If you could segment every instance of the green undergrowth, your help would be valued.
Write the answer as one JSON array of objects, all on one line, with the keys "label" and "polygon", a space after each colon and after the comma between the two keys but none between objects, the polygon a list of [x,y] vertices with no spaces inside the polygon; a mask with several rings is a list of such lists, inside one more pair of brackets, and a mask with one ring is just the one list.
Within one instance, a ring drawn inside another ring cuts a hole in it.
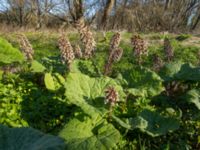
[{"label": "green undergrowth", "polygon": [[[61,62],[57,42],[59,35],[56,33],[46,34],[38,32],[34,33],[25,33],[33,46],[35,50],[35,60],[27,62],[23,60],[23,65],[18,64],[21,68],[20,72],[15,73],[0,71],[0,125],[0,149],[37,149],[38,144],[43,150],[50,149],[91,150],[95,149],[102,150],[170,150],[198,150],[200,145],[200,72],[198,64],[197,47],[185,47],[171,35],[170,39],[176,55],[171,62],[166,62],[162,44],[149,45],[149,56],[142,58],[142,64],[139,66],[133,55],[133,51],[130,42],[131,33],[123,32],[120,47],[124,49],[123,56],[120,61],[113,64],[111,73],[106,76],[103,74],[105,65],[109,54],[109,41],[114,32],[107,32],[105,40],[101,33],[95,33],[95,38],[97,41],[97,48],[94,56],[89,60],[79,59],[75,59],[71,66],[71,72],[67,69],[66,65]],[[105,91],[110,87],[114,87],[118,95],[118,99],[112,107],[109,103],[105,103]],[[16,34],[2,36],[12,43],[13,47],[5,40],[2,45],[10,45],[5,49],[10,49],[18,52],[22,55],[18,49],[17,36]],[[155,54],[159,55],[164,63],[160,70],[154,72],[153,65],[153,58]],[[148,35],[142,34],[143,38],[160,40],[164,39],[163,34]],[[72,44],[79,43],[77,34],[69,34],[69,38]]]}]

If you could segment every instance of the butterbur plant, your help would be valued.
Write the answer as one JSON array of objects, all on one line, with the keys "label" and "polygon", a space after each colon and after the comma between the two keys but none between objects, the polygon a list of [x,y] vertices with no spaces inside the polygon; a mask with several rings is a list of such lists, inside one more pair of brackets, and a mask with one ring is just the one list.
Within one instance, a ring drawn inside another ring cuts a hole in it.
[{"label": "butterbur plant", "polygon": [[134,35],[131,39],[131,43],[133,47],[134,53],[133,53],[139,65],[140,64],[142,63],[142,56],[144,56],[148,55],[148,53],[147,44],[145,40],[143,39],[138,35]]},{"label": "butterbur plant", "polygon": [[172,61],[172,60],[174,56],[174,51],[170,41],[169,38],[165,37],[164,42],[164,48],[165,56],[168,62],[171,61]]},{"label": "butterbur plant", "polygon": [[73,49],[71,45],[71,44],[67,38],[64,34],[62,34],[59,39],[58,42],[59,47],[61,55],[62,62],[66,64],[69,70],[71,69],[71,64],[73,61],[75,57],[74,54]]},{"label": "butterbur plant", "polygon": [[28,39],[25,35],[21,34],[20,36],[19,34],[19,41],[20,49],[24,55],[27,61],[28,60],[30,61],[33,60],[34,51],[31,44],[30,43]]},{"label": "butterbur plant", "polygon": [[84,48],[83,57],[86,59],[91,58],[94,52],[96,47],[96,43],[94,39],[93,35],[89,28],[85,23],[85,20],[82,18],[81,18],[75,22],[75,27],[78,31],[80,35],[81,42],[83,43]]},{"label": "butterbur plant", "polygon": [[117,48],[111,51],[107,62],[104,69],[104,75],[107,75],[111,72],[113,63],[116,62],[120,61],[121,58],[123,54],[123,49],[121,48]]},{"label": "butterbur plant", "polygon": [[110,114],[109,115],[111,116],[113,109],[113,108],[116,104],[119,99],[119,95],[117,91],[116,91],[114,87],[108,87],[105,91],[105,104],[109,104],[110,105],[109,110]]},{"label": "butterbur plant", "polygon": [[122,49],[118,47],[120,43],[121,37],[120,33],[115,33],[117,34],[114,34],[110,42],[110,46],[109,55],[107,62],[104,68],[104,75],[108,75],[111,72],[112,68],[112,64],[115,62],[121,61],[120,60],[123,54],[123,49]]},{"label": "butterbur plant", "polygon": [[121,36],[119,32],[115,33],[117,34],[114,34],[110,42],[110,51],[112,51],[114,49],[118,48],[121,40]]},{"label": "butterbur plant", "polygon": [[82,58],[82,51],[79,45],[75,45],[74,48],[74,53],[76,58]]},{"label": "butterbur plant", "polygon": [[156,54],[153,56],[153,68],[155,71],[159,71],[163,66],[163,62],[161,58]]}]

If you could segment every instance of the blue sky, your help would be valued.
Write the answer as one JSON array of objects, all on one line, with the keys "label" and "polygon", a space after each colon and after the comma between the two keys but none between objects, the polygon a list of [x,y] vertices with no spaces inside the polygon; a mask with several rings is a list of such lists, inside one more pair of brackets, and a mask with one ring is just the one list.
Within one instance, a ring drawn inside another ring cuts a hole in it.
[{"label": "blue sky", "polygon": [[5,8],[7,4],[5,0],[0,0],[0,9],[1,11],[5,10]]}]

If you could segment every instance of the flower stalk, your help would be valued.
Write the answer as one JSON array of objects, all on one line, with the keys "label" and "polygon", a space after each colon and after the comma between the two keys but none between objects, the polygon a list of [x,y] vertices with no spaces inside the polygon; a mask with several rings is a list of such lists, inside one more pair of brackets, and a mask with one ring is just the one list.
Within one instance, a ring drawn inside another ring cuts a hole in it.
[{"label": "flower stalk", "polygon": [[115,33],[117,34],[114,34],[110,42],[110,46],[109,55],[107,62],[104,68],[104,75],[108,75],[111,72],[113,63],[120,61],[121,58],[123,54],[123,49],[118,47],[120,43],[121,38],[120,33]]},{"label": "flower stalk", "polygon": [[58,42],[59,47],[61,55],[61,58],[62,62],[66,64],[69,70],[71,70],[71,64],[73,61],[75,57],[72,46],[71,45],[71,44],[68,39],[64,34],[62,34],[59,39]]},{"label": "flower stalk", "polygon": [[26,59],[26,60],[31,61],[33,60],[34,52],[34,51],[31,44],[30,43],[28,39],[24,34],[20,34],[19,37],[20,40],[19,41],[20,49],[24,55]]},{"label": "flower stalk", "polygon": [[172,60],[174,56],[174,51],[170,41],[169,38],[165,37],[164,42],[164,50],[166,59],[168,62],[172,61]]},{"label": "flower stalk", "polygon": [[114,34],[110,42],[110,51],[112,51],[114,49],[118,48],[121,40],[121,35],[118,31],[116,34]]},{"label": "flower stalk", "polygon": [[113,116],[112,115],[113,109],[117,102],[118,100],[119,102],[119,95],[117,91],[116,91],[114,87],[108,87],[105,91],[105,104],[109,104],[110,105],[109,110],[109,117]]},{"label": "flower stalk", "polygon": [[88,26],[85,24],[85,20],[82,18],[80,18],[80,19],[76,21],[74,25],[75,27],[78,31],[80,35],[81,43],[82,41],[84,49],[83,56],[86,60],[87,59],[91,58],[94,53],[94,52],[96,48],[96,43],[94,39],[93,34],[90,30]]},{"label": "flower stalk", "polygon": [[121,58],[123,54],[123,49],[121,48],[117,48],[113,50],[110,54],[107,62],[104,69],[104,75],[108,75],[112,70],[112,67],[113,63],[120,61]]},{"label": "flower stalk", "polygon": [[137,62],[139,65],[142,64],[142,56],[147,56],[148,54],[147,44],[145,40],[143,39],[138,35],[134,35],[131,39],[131,43],[133,47],[133,53],[135,57]]}]

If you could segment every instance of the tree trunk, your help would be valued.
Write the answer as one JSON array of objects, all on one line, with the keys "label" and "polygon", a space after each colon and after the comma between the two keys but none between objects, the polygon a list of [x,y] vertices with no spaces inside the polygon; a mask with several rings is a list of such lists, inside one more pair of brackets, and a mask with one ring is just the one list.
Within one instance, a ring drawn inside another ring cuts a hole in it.
[{"label": "tree trunk", "polygon": [[73,0],[73,5],[71,5],[71,1],[69,0],[67,0],[68,5],[70,14],[71,14],[73,21],[74,22],[75,22],[84,16],[83,9],[83,4],[82,0]]},{"label": "tree trunk", "polygon": [[19,10],[19,24],[21,28],[23,25],[23,9],[20,5]]},{"label": "tree trunk", "polygon": [[171,0],[166,0],[165,5],[165,10],[167,10],[170,6]]},{"label": "tree trunk", "polygon": [[200,19],[200,14],[199,14],[196,20],[192,26],[191,30],[197,29],[196,28],[199,23]]},{"label": "tree trunk", "polygon": [[37,10],[36,14],[37,12],[37,17],[36,22],[37,20],[36,24],[36,28],[37,30],[41,28],[42,26],[42,20],[41,16],[42,14],[40,6],[40,4],[39,0],[35,0],[36,4],[36,12]]},{"label": "tree trunk", "polygon": [[124,16],[126,7],[128,0],[124,0],[123,9],[122,7],[123,12],[122,10],[121,21],[121,27],[123,27],[123,25],[125,17]]},{"label": "tree trunk", "polygon": [[108,17],[110,13],[111,12],[115,2],[115,0],[107,0],[106,6],[105,6],[103,14],[101,21],[102,29],[104,30],[106,27],[108,19]]}]

